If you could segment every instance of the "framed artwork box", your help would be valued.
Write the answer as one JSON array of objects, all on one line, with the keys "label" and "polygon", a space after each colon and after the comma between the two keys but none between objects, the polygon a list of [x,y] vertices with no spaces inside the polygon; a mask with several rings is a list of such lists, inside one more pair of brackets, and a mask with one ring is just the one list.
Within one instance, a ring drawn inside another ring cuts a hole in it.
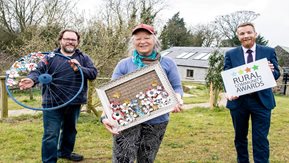
[{"label": "framed artwork box", "polygon": [[108,120],[116,126],[113,130],[121,131],[131,127],[167,113],[171,112],[174,106],[178,104],[178,101],[174,91],[166,75],[159,62],[158,63],[150,65],[123,76],[118,79],[109,82],[96,89],[99,98],[102,104],[104,112],[107,116]]}]

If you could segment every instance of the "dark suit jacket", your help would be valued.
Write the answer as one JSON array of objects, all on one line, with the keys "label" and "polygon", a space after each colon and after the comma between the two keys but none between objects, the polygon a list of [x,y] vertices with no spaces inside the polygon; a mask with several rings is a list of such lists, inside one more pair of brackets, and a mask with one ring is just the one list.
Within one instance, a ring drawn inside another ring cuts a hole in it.
[{"label": "dark suit jacket", "polygon": [[[274,66],[274,70],[273,74],[276,81],[279,78],[280,74],[278,66],[277,58],[276,57],[275,50],[272,48],[259,45],[256,45],[256,53],[255,51],[256,56],[256,60],[262,59],[263,58],[267,58],[267,60],[271,62]],[[225,57],[224,70],[227,70],[245,64],[244,53],[242,48],[241,46],[230,50],[226,52]],[[273,109],[276,106],[274,96],[271,88],[267,89],[256,92],[258,97],[265,108],[269,109]],[[238,98],[238,99],[230,101],[227,102],[227,106],[226,107],[230,109],[234,109],[239,107],[245,97],[247,96],[243,95]]]}]

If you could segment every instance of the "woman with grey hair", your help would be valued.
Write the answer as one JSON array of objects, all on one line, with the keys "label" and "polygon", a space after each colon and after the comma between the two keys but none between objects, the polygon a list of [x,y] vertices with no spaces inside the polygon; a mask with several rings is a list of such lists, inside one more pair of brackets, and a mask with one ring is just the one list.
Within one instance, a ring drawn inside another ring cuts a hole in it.
[{"label": "woman with grey hair", "polygon": [[[113,162],[116,163],[118,162],[133,163],[136,159],[138,163],[153,163],[165,133],[169,118],[169,113],[160,116],[127,129],[119,133],[113,130],[113,126],[106,117],[104,113],[101,117],[101,121],[109,132],[113,133]],[[181,105],[183,102],[181,98],[183,92],[179,74],[175,63],[170,57],[161,56],[159,52],[160,48],[160,42],[156,36],[154,28],[152,26],[145,24],[140,24],[134,28],[132,32],[132,36],[129,42],[129,46],[128,51],[131,56],[121,60],[116,66],[112,75],[112,79],[116,79],[122,76],[155,62],[159,61],[167,76],[178,98],[180,104],[176,105],[173,109],[173,112],[181,112]]]}]

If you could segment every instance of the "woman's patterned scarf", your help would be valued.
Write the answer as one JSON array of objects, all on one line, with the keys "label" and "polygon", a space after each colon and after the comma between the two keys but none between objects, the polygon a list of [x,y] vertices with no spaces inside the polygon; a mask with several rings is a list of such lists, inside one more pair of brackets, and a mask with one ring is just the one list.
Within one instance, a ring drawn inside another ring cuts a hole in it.
[{"label": "woman's patterned scarf", "polygon": [[138,70],[139,69],[143,67],[155,62],[160,61],[161,57],[161,55],[155,51],[152,52],[149,56],[145,56],[141,55],[135,50],[133,52],[133,63],[138,66]]}]

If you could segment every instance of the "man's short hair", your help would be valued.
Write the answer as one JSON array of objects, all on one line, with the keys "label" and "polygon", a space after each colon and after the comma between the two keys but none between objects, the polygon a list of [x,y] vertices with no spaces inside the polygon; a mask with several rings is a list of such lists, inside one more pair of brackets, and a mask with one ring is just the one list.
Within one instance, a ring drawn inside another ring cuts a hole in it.
[{"label": "man's short hair", "polygon": [[65,29],[63,30],[59,33],[58,40],[59,41],[62,39],[65,32],[74,32],[77,36],[77,40],[79,44],[80,42],[80,36],[78,32],[74,30],[70,29]]},{"label": "man's short hair", "polygon": [[239,24],[237,28],[237,29],[241,27],[250,26],[252,27],[255,32],[255,27],[253,23],[249,22],[245,22],[240,24]]}]

